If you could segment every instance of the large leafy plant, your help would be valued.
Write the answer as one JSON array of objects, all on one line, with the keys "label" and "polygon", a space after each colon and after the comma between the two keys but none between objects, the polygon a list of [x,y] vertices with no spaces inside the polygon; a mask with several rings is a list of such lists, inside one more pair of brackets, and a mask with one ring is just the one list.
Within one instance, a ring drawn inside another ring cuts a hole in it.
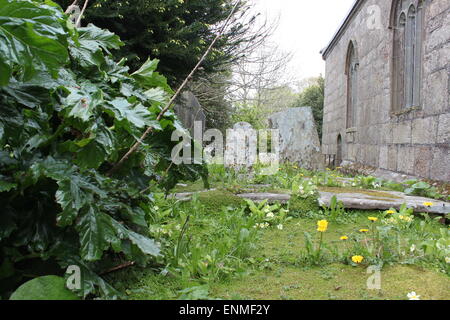
[{"label": "large leafy plant", "polygon": [[[58,5],[49,0],[42,1],[24,0],[0,0],[0,204],[0,288],[9,292],[27,279],[24,274],[40,275],[48,273],[49,265],[60,267],[59,272],[70,265],[77,265],[82,270],[82,288],[78,292],[83,298],[93,294],[111,298],[120,294],[98,276],[104,270],[122,260],[131,260],[143,265],[153,262],[160,254],[159,244],[148,237],[149,203],[152,197],[144,191],[154,182],[169,190],[179,179],[192,180],[207,175],[202,165],[176,166],[170,162],[171,151],[175,144],[170,138],[175,129],[183,129],[173,113],[169,112],[157,122],[157,117],[172,92],[164,77],[156,72],[158,60],[149,60],[138,70],[131,74],[123,61],[115,62],[109,51],[123,46],[118,36],[92,25],[76,30]],[[111,168],[149,126],[154,128],[153,132],[121,167],[111,175]],[[42,265],[47,266],[43,272],[39,271]]]}]

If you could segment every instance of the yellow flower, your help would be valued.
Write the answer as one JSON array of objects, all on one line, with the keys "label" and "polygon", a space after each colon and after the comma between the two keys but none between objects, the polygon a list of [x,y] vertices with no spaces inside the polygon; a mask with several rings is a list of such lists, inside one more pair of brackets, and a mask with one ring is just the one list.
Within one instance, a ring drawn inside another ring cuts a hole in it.
[{"label": "yellow flower", "polygon": [[374,217],[368,217],[369,220],[373,222],[379,221],[378,220],[378,218]]},{"label": "yellow flower", "polygon": [[369,229],[360,229],[359,231],[362,233],[370,232],[369,231]]},{"label": "yellow flower", "polygon": [[353,256],[352,259],[353,262],[357,264],[360,264],[364,259],[364,257],[362,256]]},{"label": "yellow flower", "polygon": [[343,237],[339,237],[341,238],[339,239],[344,241],[350,239],[346,236],[342,236]]},{"label": "yellow flower", "polygon": [[400,220],[404,220],[405,217],[402,215],[399,216]]},{"label": "yellow flower", "polygon": [[327,230],[328,226],[328,221],[326,220],[321,220],[317,222],[317,227],[318,225],[317,231],[322,232],[328,231]]},{"label": "yellow flower", "polygon": [[393,210],[389,210],[385,212],[388,214],[394,214],[397,212]]},{"label": "yellow flower", "polygon": [[423,205],[428,207],[432,207],[434,204],[435,203],[429,202],[424,202]]}]

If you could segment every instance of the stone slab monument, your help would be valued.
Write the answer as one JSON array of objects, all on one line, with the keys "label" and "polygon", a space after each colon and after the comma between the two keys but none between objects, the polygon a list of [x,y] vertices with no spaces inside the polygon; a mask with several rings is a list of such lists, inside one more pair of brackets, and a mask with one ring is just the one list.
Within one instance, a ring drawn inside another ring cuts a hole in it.
[{"label": "stone slab monument", "polygon": [[231,130],[227,130],[225,157],[225,167],[232,168],[238,171],[244,169],[248,170],[257,162],[257,133],[248,122],[240,122],[235,124]]},{"label": "stone slab monument", "polygon": [[189,91],[186,91],[182,93],[178,103],[175,105],[174,110],[180,120],[186,129],[188,129],[193,136],[194,124],[197,120],[198,121],[202,122],[202,128],[205,128],[206,117],[201,105],[198,100],[193,93]]},{"label": "stone slab monument", "polygon": [[324,158],[321,152],[321,146],[316,126],[311,107],[300,107],[298,108],[293,108],[280,112],[274,114],[269,117],[269,124],[272,129],[278,129],[280,134],[280,161],[296,163],[301,167],[310,170],[324,170]]}]

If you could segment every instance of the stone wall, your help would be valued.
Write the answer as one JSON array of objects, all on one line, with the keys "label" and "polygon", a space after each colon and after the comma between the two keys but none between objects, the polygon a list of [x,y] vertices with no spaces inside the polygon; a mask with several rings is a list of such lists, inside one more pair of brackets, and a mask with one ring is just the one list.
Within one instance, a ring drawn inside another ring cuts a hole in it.
[{"label": "stone wall", "polygon": [[[352,162],[400,173],[406,175],[442,181],[450,181],[450,82],[449,78],[450,68],[450,0],[427,1],[425,12],[425,25],[423,74],[422,89],[422,105],[420,109],[398,114],[391,113],[391,79],[393,32],[389,27],[389,19],[392,1],[382,0],[365,0],[351,20],[346,30],[335,45],[326,55],[326,71],[323,137],[323,154],[336,154],[339,134],[343,141],[343,159],[347,162]],[[351,129],[346,129],[347,85],[345,71],[347,50],[351,40],[355,43],[359,62],[358,79],[358,96],[356,126]],[[375,5],[381,7],[382,29],[370,29],[367,22],[370,12],[369,7]]]}]

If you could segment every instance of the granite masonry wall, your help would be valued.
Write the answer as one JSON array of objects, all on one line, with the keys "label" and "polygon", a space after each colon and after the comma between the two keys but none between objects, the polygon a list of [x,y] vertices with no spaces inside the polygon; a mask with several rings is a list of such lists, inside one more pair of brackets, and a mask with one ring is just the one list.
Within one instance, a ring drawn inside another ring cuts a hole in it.
[{"label": "granite masonry wall", "polygon": [[[342,138],[342,154],[344,162],[364,165],[407,175],[441,181],[450,181],[450,78],[450,0],[427,0],[425,7],[425,30],[423,46],[422,104],[419,109],[396,114],[391,111],[391,76],[393,44],[393,30],[388,27],[392,1],[383,0],[365,0],[361,5],[334,46],[325,53],[326,65],[325,100],[322,153],[328,155],[337,153],[338,135]],[[354,42],[359,62],[357,91],[358,95],[356,122],[355,128],[346,129],[347,89],[347,78],[345,73],[347,52],[350,41]],[[367,21],[371,14],[374,4],[380,8],[382,28],[371,28]]]}]

